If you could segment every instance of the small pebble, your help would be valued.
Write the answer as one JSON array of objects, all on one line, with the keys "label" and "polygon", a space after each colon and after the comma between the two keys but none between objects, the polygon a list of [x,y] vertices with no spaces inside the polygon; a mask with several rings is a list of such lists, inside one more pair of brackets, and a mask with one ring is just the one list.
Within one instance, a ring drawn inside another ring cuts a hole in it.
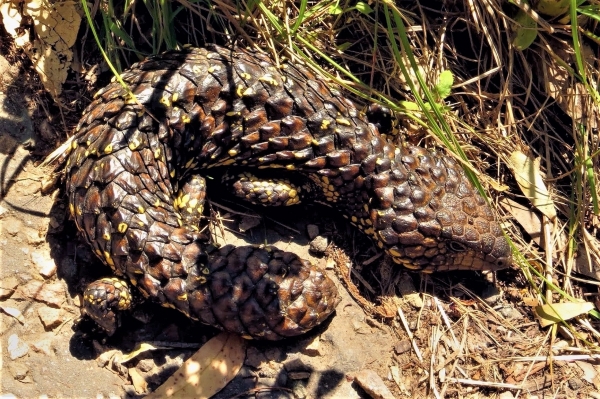
[{"label": "small pebble", "polygon": [[369,369],[365,369],[358,372],[354,375],[354,379],[358,385],[366,391],[372,398],[377,399],[394,399],[394,397],[377,373],[374,371]]},{"label": "small pebble", "polygon": [[52,308],[45,306],[38,309],[38,315],[46,331],[51,330],[57,327],[62,323],[64,319],[63,317],[63,313],[61,309]]},{"label": "small pebble", "polygon": [[8,351],[9,355],[12,360],[25,356],[29,350],[29,345],[20,339],[16,334],[12,334],[8,339]]},{"label": "small pebble", "polygon": [[316,225],[312,224],[308,224],[307,227],[307,231],[309,239],[312,240],[318,236],[319,234],[319,227]]},{"label": "small pebble", "polygon": [[27,367],[23,364],[19,362],[11,362],[8,366],[13,378],[19,381],[23,381],[26,377],[29,371]]},{"label": "small pebble", "polygon": [[308,356],[314,357],[315,356],[320,356],[321,354],[319,337],[317,335],[302,351],[302,353]]},{"label": "small pebble", "polygon": [[326,250],[328,245],[327,240],[327,238],[323,236],[318,236],[312,240],[309,245],[309,249],[314,253],[320,255],[324,254]]},{"label": "small pebble", "polygon": [[411,348],[411,344],[409,340],[402,340],[397,343],[394,347],[394,349],[395,353],[399,355],[408,352]]}]

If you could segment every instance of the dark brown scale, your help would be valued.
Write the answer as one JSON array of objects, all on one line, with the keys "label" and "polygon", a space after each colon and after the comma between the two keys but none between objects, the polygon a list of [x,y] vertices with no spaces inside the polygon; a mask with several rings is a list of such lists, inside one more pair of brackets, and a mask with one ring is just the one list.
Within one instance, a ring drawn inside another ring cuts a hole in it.
[{"label": "dark brown scale", "polygon": [[[226,247],[212,252],[196,228],[197,216],[183,217],[175,211],[182,198],[173,191],[203,169],[234,164],[260,168],[283,167],[312,180],[317,201],[333,205],[356,223],[400,264],[426,272],[457,269],[492,270],[511,265],[510,249],[491,210],[473,188],[458,164],[451,158],[411,146],[396,148],[380,137],[379,133],[331,83],[320,79],[301,66],[287,65],[279,69],[262,53],[212,46],[205,49],[188,49],[155,56],[136,64],[122,75],[139,101],[153,116],[128,100],[127,91],[114,82],[100,91],[81,118],[65,171],[71,214],[100,259],[135,283],[142,293],[197,320],[248,336],[275,339],[305,333],[331,314],[339,300],[335,286],[321,271],[295,255],[272,248]],[[277,184],[254,190],[257,201],[273,205],[290,202],[293,191],[279,192]],[[93,299],[109,292],[108,279],[89,292]],[[114,317],[104,308],[88,311],[96,317]],[[192,187],[189,197],[204,198],[204,188]]]}]

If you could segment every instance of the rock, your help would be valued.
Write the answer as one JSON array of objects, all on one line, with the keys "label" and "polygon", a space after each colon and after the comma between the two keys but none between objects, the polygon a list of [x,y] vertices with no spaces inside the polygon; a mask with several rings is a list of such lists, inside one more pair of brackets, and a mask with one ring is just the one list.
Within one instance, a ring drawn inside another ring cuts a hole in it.
[{"label": "rock", "polygon": [[302,351],[302,353],[308,356],[320,356],[321,354],[319,337],[318,336],[313,339],[311,343],[305,347]]},{"label": "rock", "polygon": [[29,345],[20,339],[16,334],[12,334],[8,339],[8,351],[11,361],[24,356],[29,352]]},{"label": "rock", "polygon": [[244,216],[243,216],[240,222],[238,227],[240,231],[242,233],[247,231],[261,224],[262,219],[258,217]]},{"label": "rock", "polygon": [[394,350],[397,355],[399,355],[407,352],[411,350],[411,344],[409,340],[403,340],[399,342],[394,346]]},{"label": "rock", "polygon": [[328,247],[327,238],[323,236],[317,236],[311,241],[309,245],[309,249],[316,254],[323,255]]},{"label": "rock", "polygon": [[369,369],[365,369],[358,372],[354,375],[354,379],[358,385],[366,391],[372,398],[377,399],[394,399],[394,397],[387,387],[385,385],[382,380],[376,372]]},{"label": "rock", "polygon": [[293,381],[292,384],[292,391],[296,399],[303,399],[307,398],[308,394],[305,384],[300,381]]},{"label": "rock", "polygon": [[501,298],[501,293],[498,288],[494,285],[490,284],[484,289],[481,295],[482,299],[490,306],[494,306]]},{"label": "rock", "polygon": [[507,306],[500,309],[499,312],[502,316],[508,319],[519,319],[523,317],[521,313],[517,310],[511,307],[511,306]]},{"label": "rock", "polygon": [[267,359],[273,361],[279,362],[283,360],[282,353],[281,349],[277,347],[272,347],[267,349],[264,353]]},{"label": "rock", "polygon": [[278,386],[276,378],[258,378],[257,383],[257,387],[274,387]]},{"label": "rock", "polygon": [[306,364],[303,360],[298,357],[296,357],[288,360],[284,362],[284,366],[285,370],[289,373],[296,372],[312,372],[313,368],[309,365]]},{"label": "rock", "polygon": [[585,386],[585,383],[581,380],[579,378],[575,378],[575,377],[568,380],[568,384],[571,389],[575,391],[578,391]]},{"label": "rock", "polygon": [[312,240],[316,238],[319,234],[319,227],[316,225],[312,224],[308,224],[307,227],[307,231],[309,239]]},{"label": "rock", "polygon": [[141,359],[136,366],[141,372],[148,372],[154,368],[155,364],[153,359]]},{"label": "rock", "polygon": [[48,307],[44,306],[38,309],[38,315],[46,331],[51,330],[57,327],[62,323],[64,319],[62,310]]},{"label": "rock", "polygon": [[293,380],[302,380],[310,378],[311,372],[303,371],[297,371],[293,372],[288,372],[288,377]]},{"label": "rock", "polygon": [[45,237],[41,237],[39,231],[31,228],[27,228],[25,231],[25,235],[29,244],[35,246],[42,244],[45,240]]},{"label": "rock", "polygon": [[28,369],[23,363],[19,362],[12,362],[8,364],[9,371],[10,371],[13,378],[19,381],[23,381],[26,377],[28,373]]},{"label": "rock", "polygon": [[267,361],[266,358],[262,352],[261,352],[256,348],[252,346],[250,346],[247,350],[245,364],[252,367],[259,369],[262,363]]},{"label": "rock", "polygon": [[31,259],[33,263],[40,275],[47,279],[53,276],[56,272],[57,268],[56,264],[52,258],[51,260],[49,253],[40,251],[35,251],[31,253]]},{"label": "rock", "polygon": [[12,236],[16,236],[22,229],[22,224],[20,220],[10,217],[12,218],[7,218],[3,223],[3,231],[7,233],[8,235]]},{"label": "rock", "polygon": [[49,334],[42,334],[38,339],[34,340],[31,346],[34,352],[43,354],[47,356],[53,356],[55,355],[53,343],[53,336]]},{"label": "rock", "polygon": [[15,295],[15,299],[19,298],[20,299],[24,298],[36,300],[57,308],[65,301],[66,291],[62,283],[58,282],[52,283],[46,283],[36,280],[31,280],[17,289]]},{"label": "rock", "polygon": [[19,284],[19,281],[16,276],[10,276],[0,280],[0,301],[10,297],[14,292],[16,288]]}]

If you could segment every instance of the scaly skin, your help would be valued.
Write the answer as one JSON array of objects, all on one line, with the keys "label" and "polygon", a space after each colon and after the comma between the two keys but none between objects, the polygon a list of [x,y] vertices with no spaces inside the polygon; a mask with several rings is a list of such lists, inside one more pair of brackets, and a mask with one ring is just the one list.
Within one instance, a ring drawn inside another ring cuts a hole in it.
[{"label": "scaly skin", "polygon": [[339,301],[334,283],[314,267],[290,253],[272,249],[227,246],[211,253],[196,230],[178,213],[183,199],[174,195],[203,169],[233,165],[247,169],[279,168],[310,179],[319,192],[313,194],[317,201],[331,204],[399,263],[411,269],[428,272],[444,270],[494,270],[511,265],[510,249],[491,210],[470,184],[459,165],[449,157],[412,146],[398,148],[382,139],[376,128],[333,85],[318,78],[301,66],[288,65],[278,69],[265,55],[237,48],[233,50],[212,46],[205,49],[189,49],[157,55],[135,65],[121,76],[139,100],[138,105],[117,82],[101,90],[82,116],[65,168],[71,215],[98,256],[120,276],[125,276],[145,295],[201,321],[248,336],[273,339],[300,334],[319,324],[332,312]]}]

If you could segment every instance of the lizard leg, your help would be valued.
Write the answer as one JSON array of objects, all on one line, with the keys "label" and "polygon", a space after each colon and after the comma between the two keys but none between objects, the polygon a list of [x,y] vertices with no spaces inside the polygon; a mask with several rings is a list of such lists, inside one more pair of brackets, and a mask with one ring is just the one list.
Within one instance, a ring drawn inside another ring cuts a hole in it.
[{"label": "lizard leg", "polygon": [[197,231],[199,230],[199,224],[203,214],[206,194],[206,181],[202,176],[193,174],[187,179],[181,187],[174,201],[174,206],[181,216],[183,224]]},{"label": "lizard leg", "polygon": [[128,286],[126,282],[117,278],[103,278],[90,283],[87,287],[83,296],[83,312],[105,330],[109,336],[113,335],[120,324],[120,311],[128,309],[131,305],[131,294]]},{"label": "lizard leg", "polygon": [[295,182],[288,178],[265,177],[259,176],[249,172],[240,172],[242,173],[226,174],[223,176],[222,181],[228,191],[233,193],[236,196],[255,205],[274,206],[287,206],[299,204],[310,196],[313,189],[310,182],[301,183]]}]

